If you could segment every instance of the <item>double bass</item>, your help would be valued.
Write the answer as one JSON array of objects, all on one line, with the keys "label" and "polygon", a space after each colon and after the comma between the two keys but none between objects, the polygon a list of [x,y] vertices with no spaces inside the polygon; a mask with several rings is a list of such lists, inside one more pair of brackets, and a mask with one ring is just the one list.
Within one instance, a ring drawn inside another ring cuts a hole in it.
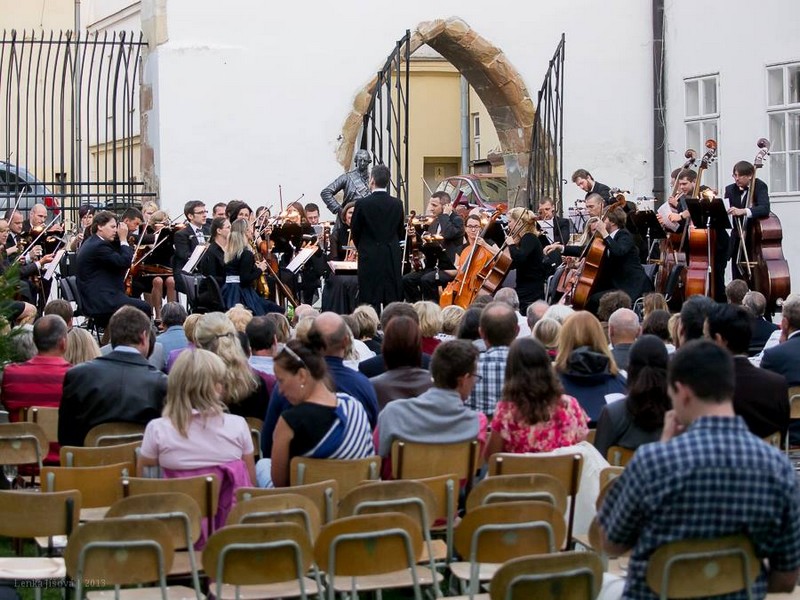
[{"label": "double bass", "polygon": [[[715,289],[713,273],[716,238],[714,230],[709,228],[698,228],[687,222],[684,231],[684,240],[688,240],[683,247],[687,248],[686,253],[687,267],[685,285],[685,298],[694,295],[705,295],[715,298]],[[703,199],[700,190],[703,173],[716,158],[717,145],[715,140],[709,139],[705,143],[707,150],[701,160],[697,175],[693,197]]]},{"label": "double bass", "polygon": [[[573,277],[572,287],[565,292],[565,302],[571,302],[572,307],[578,310],[583,310],[587,306],[589,299],[594,292],[602,272],[603,261],[606,254],[606,246],[603,240],[597,235],[593,235],[593,239],[587,246],[579,262],[580,263]],[[624,195],[618,195],[614,203],[605,208],[600,219],[602,221],[611,210],[626,207],[626,201]]]},{"label": "double bass", "polygon": [[[747,228],[736,259],[739,263],[741,271],[750,288],[763,294],[767,301],[767,312],[771,314],[775,311],[779,300],[786,298],[790,292],[791,284],[789,267],[782,251],[782,228],[780,219],[771,211],[767,217],[753,219]],[[769,153],[770,143],[766,138],[760,138],[757,143],[759,150],[754,160],[755,172],[751,180],[748,195],[748,204],[751,208],[754,202],[756,177],[759,168],[763,166],[764,160]],[[741,235],[742,227],[740,222],[739,226]]]}]

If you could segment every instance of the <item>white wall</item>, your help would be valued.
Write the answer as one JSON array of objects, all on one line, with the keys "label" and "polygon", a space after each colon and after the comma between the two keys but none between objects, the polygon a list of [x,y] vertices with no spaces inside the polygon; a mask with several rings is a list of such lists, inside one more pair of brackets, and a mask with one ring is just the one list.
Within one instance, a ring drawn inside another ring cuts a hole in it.
[{"label": "white wall", "polygon": [[[422,21],[458,16],[501,49],[521,73],[534,99],[562,31],[566,32],[565,171],[567,179],[575,168],[589,168],[601,182],[643,193],[651,192],[651,133],[650,10],[648,2],[571,0],[554,3],[519,4],[517,19],[478,0],[331,3],[321,0],[299,3],[269,3],[252,0],[169,0],[166,4],[168,41],[152,50],[145,77],[154,85],[156,106],[149,125],[159,130],[152,135],[163,204],[173,210],[196,198],[212,203],[238,197],[256,205],[277,203],[278,184],[282,184],[285,203],[305,193],[304,202],[318,200],[318,191],[342,171],[334,157],[335,143],[356,91],[380,68],[399,37]],[[569,182],[564,194],[569,201],[584,195]],[[159,0],[142,0],[142,10],[145,15]]]},{"label": "white wall", "polygon": [[[714,15],[710,18],[698,18],[698,5],[680,0],[667,0],[665,8],[667,60],[666,72],[668,116],[668,163],[673,169],[681,166],[686,145],[684,119],[684,78],[719,73],[719,111],[720,117],[719,152],[720,186],[732,183],[732,166],[739,160],[753,161],[757,151],[756,142],[760,137],[768,137],[768,126],[766,90],[766,65],[789,61],[800,61],[800,39],[797,34],[798,5],[796,0],[767,0],[756,7],[747,0],[713,0],[704,4],[703,15]],[[800,283],[800,261],[794,260],[800,253],[800,194],[771,194],[772,209],[781,219],[784,238],[783,251],[789,262],[796,292]],[[768,182],[770,165],[768,158],[758,177]]]}]

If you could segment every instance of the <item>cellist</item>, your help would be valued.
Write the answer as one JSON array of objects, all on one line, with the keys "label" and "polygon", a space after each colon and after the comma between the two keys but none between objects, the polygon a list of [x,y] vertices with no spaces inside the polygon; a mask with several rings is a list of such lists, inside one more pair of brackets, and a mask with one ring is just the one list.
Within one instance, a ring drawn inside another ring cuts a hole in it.
[{"label": "cellist", "polygon": [[[755,168],[753,164],[745,160],[735,163],[733,170],[734,182],[726,187],[724,196],[729,202],[728,214],[743,219],[742,233],[746,233],[751,219],[763,218],[770,215],[770,202],[767,184],[759,178],[755,179],[753,196],[751,200],[749,190],[755,174]],[[732,279],[744,279],[737,258],[739,251],[739,247],[744,241],[739,238],[739,228],[734,226],[732,231],[730,249],[730,256],[734,257],[732,264]]]}]

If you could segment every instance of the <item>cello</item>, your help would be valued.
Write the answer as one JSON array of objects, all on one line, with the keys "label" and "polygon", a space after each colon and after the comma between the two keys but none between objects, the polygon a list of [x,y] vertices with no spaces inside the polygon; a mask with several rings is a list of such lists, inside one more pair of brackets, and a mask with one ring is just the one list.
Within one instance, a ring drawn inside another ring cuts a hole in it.
[{"label": "cello", "polygon": [[[694,295],[705,295],[715,298],[715,289],[713,271],[716,237],[715,232],[709,228],[696,228],[688,221],[684,230],[684,240],[688,240],[687,253],[686,257],[687,263],[685,286],[685,298]],[[697,175],[693,197],[703,199],[700,193],[702,174],[715,159],[717,145],[715,140],[709,139],[705,143],[707,150],[701,160]]]},{"label": "cello", "polygon": [[[564,294],[575,310],[583,310],[587,305],[590,297],[594,291],[602,273],[602,265],[606,252],[606,246],[603,240],[597,235],[593,235],[593,239],[587,246],[579,262],[582,261],[573,278],[573,287]],[[605,208],[600,221],[604,220],[607,214],[612,210],[626,207],[625,197],[619,194],[614,203]]]},{"label": "cello", "polygon": [[[744,236],[741,236],[742,230],[741,220],[739,223],[740,239],[744,239],[740,245],[737,259],[742,273],[750,288],[763,294],[767,301],[767,312],[771,314],[775,311],[779,300],[786,298],[790,292],[791,284],[789,267],[782,251],[782,228],[780,219],[771,211],[767,217],[753,219]],[[759,168],[763,166],[765,157],[769,154],[770,142],[765,138],[760,138],[757,143],[759,149],[753,164],[755,169],[748,192],[748,204],[751,208],[754,204],[756,176]]]},{"label": "cello", "polygon": [[505,204],[500,204],[492,214],[471,247],[468,257],[459,268],[455,278],[447,284],[440,296],[439,304],[443,308],[452,304],[467,309],[481,290],[482,281],[478,277],[484,269],[495,257],[495,251],[484,244],[478,242],[484,237],[497,219],[504,214],[507,208]]}]

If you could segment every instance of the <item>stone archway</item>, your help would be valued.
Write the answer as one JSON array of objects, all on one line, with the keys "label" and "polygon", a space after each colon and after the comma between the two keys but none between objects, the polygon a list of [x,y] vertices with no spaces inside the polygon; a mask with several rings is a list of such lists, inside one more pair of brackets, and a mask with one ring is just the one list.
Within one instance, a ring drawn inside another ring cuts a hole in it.
[{"label": "stone archway", "polygon": [[[460,18],[453,17],[446,20],[439,19],[420,23],[411,36],[410,49],[411,54],[425,44],[429,45],[453,65],[466,78],[488,110],[497,132],[508,179],[509,201],[516,199],[516,205],[528,205],[527,185],[531,138],[535,115],[535,109],[522,77],[500,49],[482,37]],[[377,77],[373,77],[356,95],[351,112],[345,121],[336,158],[345,170],[351,168],[353,155],[364,116],[368,109],[377,84]]]}]

